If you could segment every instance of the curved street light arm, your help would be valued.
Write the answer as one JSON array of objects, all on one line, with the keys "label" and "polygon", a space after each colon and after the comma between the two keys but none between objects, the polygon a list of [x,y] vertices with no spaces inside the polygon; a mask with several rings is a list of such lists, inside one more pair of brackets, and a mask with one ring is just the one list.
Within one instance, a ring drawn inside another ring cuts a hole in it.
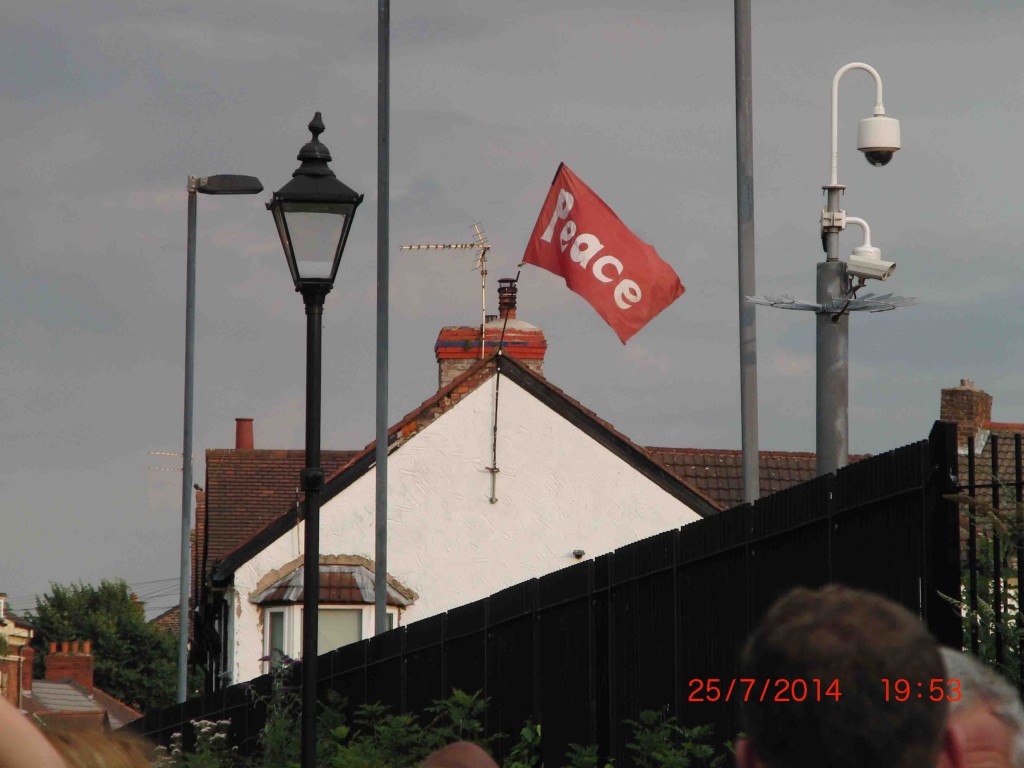
[{"label": "curved street light arm", "polygon": [[860,226],[864,234],[864,238],[863,247],[871,247],[871,235],[870,228],[867,222],[860,218],[846,215],[845,220],[847,224],[854,224]]},{"label": "curved street light arm", "polygon": [[841,67],[834,76],[831,97],[831,169],[829,186],[833,187],[838,186],[838,94],[839,81],[844,74],[853,69],[861,69],[872,75],[876,83],[876,104],[874,108],[874,116],[881,116],[885,114],[883,99],[883,87],[879,73],[867,63],[854,62]]}]

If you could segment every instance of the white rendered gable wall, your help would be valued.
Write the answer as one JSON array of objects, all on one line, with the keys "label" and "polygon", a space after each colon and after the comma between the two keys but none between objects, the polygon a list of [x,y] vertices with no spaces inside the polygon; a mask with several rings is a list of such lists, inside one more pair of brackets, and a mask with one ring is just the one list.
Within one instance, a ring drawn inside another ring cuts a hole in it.
[{"label": "white rendered gable wall", "polygon": [[[506,377],[501,379],[498,413],[496,504],[490,500],[495,378],[483,384],[389,456],[388,572],[420,596],[402,615],[402,623],[419,620],[473,601],[520,582],[574,564],[573,549],[585,550],[587,559],[700,518],[696,513]],[[233,683],[259,676],[263,651],[262,625],[257,607],[248,601],[261,577],[301,555],[301,522],[236,571],[231,597],[233,617]],[[348,554],[374,558],[375,472],[371,469],[321,508],[320,554]]]}]

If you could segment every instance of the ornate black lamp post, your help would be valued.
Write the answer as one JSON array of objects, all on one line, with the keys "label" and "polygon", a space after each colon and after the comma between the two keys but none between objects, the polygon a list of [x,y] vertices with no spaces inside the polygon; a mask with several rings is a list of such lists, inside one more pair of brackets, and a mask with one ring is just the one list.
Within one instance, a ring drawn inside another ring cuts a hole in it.
[{"label": "ornate black lamp post", "polygon": [[319,111],[308,125],[313,137],[297,155],[302,164],[293,174],[293,179],[276,192],[267,207],[273,214],[296,290],[302,294],[307,316],[305,467],[301,474],[301,486],[305,494],[305,533],[302,668],[301,768],[316,768],[316,737],[319,576],[319,525],[320,493],[324,483],[324,474],[320,462],[321,394],[321,336],[324,299],[333,286],[355,211],[363,197],[338,180],[327,164],[332,159],[329,150],[317,138],[325,129]]}]

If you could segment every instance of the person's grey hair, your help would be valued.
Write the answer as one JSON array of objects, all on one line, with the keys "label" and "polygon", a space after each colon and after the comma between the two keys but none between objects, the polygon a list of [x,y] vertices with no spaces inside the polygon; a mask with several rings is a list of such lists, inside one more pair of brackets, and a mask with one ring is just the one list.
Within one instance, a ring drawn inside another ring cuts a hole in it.
[{"label": "person's grey hair", "polygon": [[1006,679],[993,669],[966,653],[954,649],[943,647],[940,651],[946,671],[947,680],[959,680],[960,699],[951,702],[950,716],[978,705],[987,705],[993,713],[1014,732],[1014,745],[1012,759],[1014,768],[1024,768],[1024,707],[1018,694]]}]

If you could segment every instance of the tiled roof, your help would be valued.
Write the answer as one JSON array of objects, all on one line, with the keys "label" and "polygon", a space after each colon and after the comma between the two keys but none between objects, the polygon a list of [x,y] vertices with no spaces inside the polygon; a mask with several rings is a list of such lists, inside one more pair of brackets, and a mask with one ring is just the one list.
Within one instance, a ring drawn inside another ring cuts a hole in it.
[{"label": "tiled roof", "polygon": [[[975,497],[985,502],[991,503],[993,474],[992,459],[992,447],[994,442],[998,449],[996,474],[1000,507],[1012,509],[1015,505],[1016,493],[1015,486],[1016,480],[1015,435],[1024,434],[1024,424],[986,422],[983,429],[975,440]],[[959,484],[964,488],[963,494],[968,496],[969,470],[969,458],[965,445],[959,453]]]},{"label": "tiled roof", "polygon": [[92,725],[100,725],[105,717],[109,722],[111,728],[116,729],[139,718],[141,714],[100,690],[94,688],[91,695],[77,683],[70,681],[55,681],[33,680],[31,693],[23,696],[22,704],[25,711],[52,724],[54,720],[66,717],[77,721],[76,727],[86,726],[91,720],[81,721],[82,717],[94,716],[96,721]]},{"label": "tiled roof", "polygon": [[[647,447],[652,457],[681,479],[695,486],[713,499],[724,510],[743,504],[742,450]],[[761,451],[759,455],[760,496],[765,496],[814,479],[816,455],[812,452]],[[866,454],[849,456],[850,463],[866,458]]]},{"label": "tiled roof", "polygon": [[27,619],[23,616],[12,611],[8,608],[5,608],[4,612],[3,619],[0,619],[0,624],[6,622],[10,622],[19,627],[30,629],[35,629],[34,625]]},{"label": "tiled roof", "polygon": [[[375,603],[374,572],[373,562],[361,556],[343,555],[322,555],[319,559],[319,604],[366,604],[371,605]],[[304,558],[300,557],[264,577],[256,587],[257,593],[249,599],[255,603],[298,603],[304,600]],[[387,604],[394,606],[409,606],[418,598],[416,594],[389,575],[387,579]]]},{"label": "tiled roof", "polygon": [[142,717],[142,713],[135,710],[116,699],[100,689],[94,689],[93,695],[96,702],[105,709],[110,721],[111,728],[115,730],[129,723]]},{"label": "tiled roof", "polygon": [[[206,491],[197,495],[197,546],[192,548],[200,559],[199,568],[205,563],[206,570],[286,511],[300,503],[299,476],[305,462],[305,452],[301,450],[251,450],[213,449],[206,452]],[[321,454],[321,464],[328,476],[347,464],[358,452],[323,450]],[[209,519],[209,531],[204,527]]]},{"label": "tiled roof", "polygon": [[38,680],[32,682],[32,698],[39,711],[90,711],[103,709],[83,689],[70,682],[53,682]]},{"label": "tiled roof", "polygon": [[[179,606],[173,606],[148,622],[163,630],[177,636],[180,625],[180,610]],[[190,635],[192,627],[190,625]]]}]

